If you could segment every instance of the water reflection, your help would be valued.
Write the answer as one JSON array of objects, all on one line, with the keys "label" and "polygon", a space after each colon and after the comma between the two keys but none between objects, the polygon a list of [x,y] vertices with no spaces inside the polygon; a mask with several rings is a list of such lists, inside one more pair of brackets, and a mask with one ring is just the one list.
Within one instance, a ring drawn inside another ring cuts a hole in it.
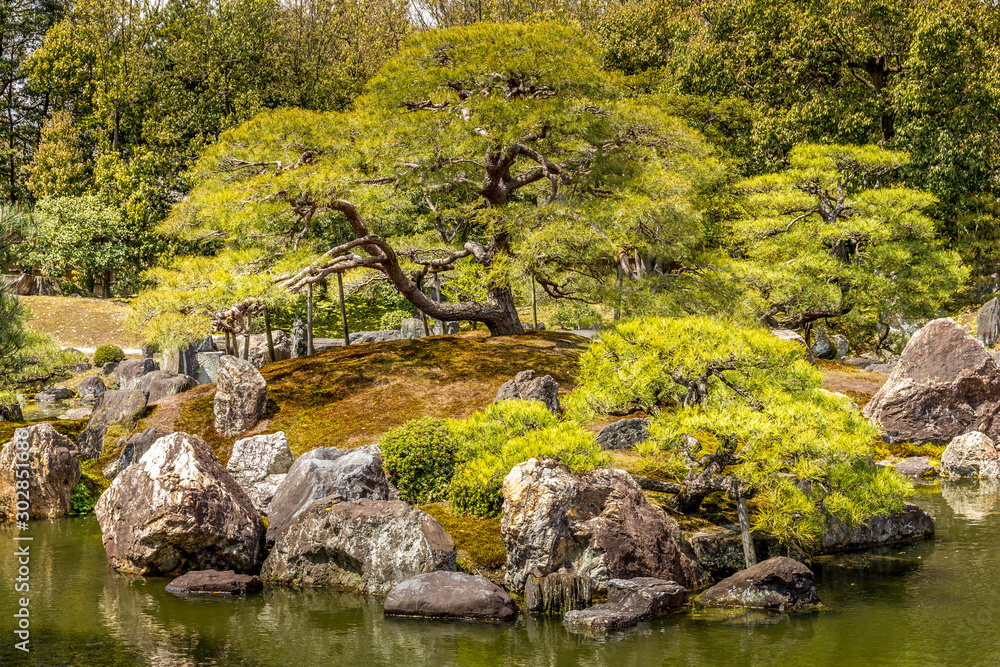
[{"label": "water reflection", "polygon": [[993,480],[941,480],[941,494],[956,516],[974,521],[982,521],[994,512],[1000,499],[1000,482]]}]

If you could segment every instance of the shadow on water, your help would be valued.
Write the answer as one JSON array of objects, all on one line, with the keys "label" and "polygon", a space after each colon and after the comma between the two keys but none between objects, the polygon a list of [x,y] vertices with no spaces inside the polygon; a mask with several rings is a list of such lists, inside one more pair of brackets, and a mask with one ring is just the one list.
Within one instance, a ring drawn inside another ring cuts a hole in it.
[{"label": "shadow on water", "polygon": [[[11,581],[16,566],[12,548],[0,549],[0,611],[0,665],[139,665],[179,667],[210,665],[305,667],[330,664],[411,666],[422,665],[596,666],[669,665],[991,665],[1000,663],[1000,641],[995,638],[1000,615],[1000,596],[994,583],[1000,578],[1000,488],[993,484],[946,483],[916,499],[937,519],[938,539],[921,544],[823,560],[816,564],[823,611],[796,615],[701,610],[660,618],[602,640],[567,633],[557,619],[523,617],[511,624],[443,622],[382,618],[380,601],[329,591],[272,590],[246,599],[184,599],[165,592],[166,579],[122,576],[109,571],[96,521],[92,517],[31,524],[31,654],[14,650],[12,613],[18,596]],[[2,527],[0,539],[12,544],[10,527]]]}]

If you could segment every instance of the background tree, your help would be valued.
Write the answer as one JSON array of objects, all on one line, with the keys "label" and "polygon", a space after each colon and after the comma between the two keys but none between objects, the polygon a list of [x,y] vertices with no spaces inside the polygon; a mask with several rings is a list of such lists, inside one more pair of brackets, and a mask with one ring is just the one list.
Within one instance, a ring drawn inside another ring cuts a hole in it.
[{"label": "background tree", "polygon": [[[370,84],[370,93],[357,102],[357,112],[335,116],[290,112],[267,114],[229,133],[206,153],[193,175],[198,184],[187,201],[176,208],[167,229],[189,239],[223,241],[231,248],[258,251],[255,271],[271,271],[281,289],[299,290],[334,273],[364,267],[379,270],[418,309],[437,319],[482,321],[496,334],[521,332],[511,283],[530,273],[554,298],[597,299],[619,260],[635,274],[635,252],[665,255],[680,267],[704,231],[694,195],[720,176],[720,165],[699,135],[662,111],[653,100],[623,100],[613,80],[599,70],[589,43],[575,29],[546,23],[508,26],[485,25],[419,34]],[[456,268],[458,302],[443,304],[424,296],[420,283],[429,273]]]},{"label": "background tree", "polygon": [[741,216],[733,226],[729,254],[737,260],[730,267],[746,286],[761,320],[774,327],[800,329],[820,320],[854,328],[855,335],[873,335],[881,324],[883,331],[892,314],[917,319],[933,316],[958,289],[967,275],[956,253],[942,249],[937,237],[938,225],[924,212],[936,202],[931,195],[891,183],[893,173],[907,164],[907,155],[872,147],[805,145],[797,146],[789,155],[790,169],[739,183]]},{"label": "background tree", "polygon": [[82,135],[75,126],[71,114],[66,111],[57,111],[46,120],[41,131],[41,138],[30,167],[31,176],[27,182],[27,186],[35,197],[79,196],[85,192],[90,184],[90,162],[85,150]]}]

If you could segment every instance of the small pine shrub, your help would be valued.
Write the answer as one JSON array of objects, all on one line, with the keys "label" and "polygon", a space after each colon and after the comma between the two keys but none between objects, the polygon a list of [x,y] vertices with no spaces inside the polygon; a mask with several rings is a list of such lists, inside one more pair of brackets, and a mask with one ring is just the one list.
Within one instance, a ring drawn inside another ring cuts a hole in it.
[{"label": "small pine shrub", "polygon": [[587,304],[578,302],[560,305],[548,320],[552,328],[571,330],[596,328],[602,321],[601,313],[595,308]]},{"label": "small pine shrub", "polygon": [[100,367],[109,362],[119,362],[125,359],[124,351],[116,345],[106,344],[97,348],[94,354],[93,362],[94,366]]},{"label": "small pine shrub", "polygon": [[447,496],[448,485],[453,475],[458,447],[457,440],[444,419],[424,418],[410,422],[386,433],[380,443],[384,468],[389,478],[399,491],[401,499],[414,504],[420,504],[444,500]]},{"label": "small pine shrub", "polygon": [[463,463],[452,479],[449,492],[451,506],[454,511],[487,518],[499,515],[502,510],[502,481],[513,467],[532,458],[543,457],[553,458],[568,466],[573,472],[581,473],[610,463],[610,456],[601,450],[591,433],[575,424],[564,422],[527,432],[504,443],[498,453],[483,452],[480,456]]}]

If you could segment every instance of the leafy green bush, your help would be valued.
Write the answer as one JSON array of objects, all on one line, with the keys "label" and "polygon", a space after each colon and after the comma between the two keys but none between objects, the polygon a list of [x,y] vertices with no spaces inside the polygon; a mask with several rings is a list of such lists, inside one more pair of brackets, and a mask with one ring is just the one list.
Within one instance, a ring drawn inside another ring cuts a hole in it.
[{"label": "leafy green bush", "polygon": [[557,419],[545,405],[539,401],[508,400],[493,404],[464,420],[451,421],[450,426],[459,443],[459,452],[458,459],[460,463],[477,458],[485,454],[499,454],[506,443],[533,430],[552,427],[558,423]]},{"label": "leafy green bush", "polygon": [[594,328],[602,322],[601,313],[595,308],[587,304],[578,302],[559,305],[549,319],[550,328],[572,330]]},{"label": "leafy green bush", "polygon": [[384,314],[379,321],[379,330],[397,330],[401,328],[403,319],[411,317],[411,313],[409,311],[399,310],[394,310]]},{"label": "leafy green bush", "polygon": [[446,421],[432,418],[425,418],[409,422],[386,433],[380,443],[384,468],[389,478],[399,491],[401,499],[414,504],[421,504],[445,499],[449,482],[453,474],[458,447],[457,442]]},{"label": "leafy green bush", "polygon": [[[484,448],[477,455],[463,462],[452,479],[450,487],[450,503],[453,511],[484,517],[498,516],[502,510],[502,481],[513,467],[532,458],[541,457],[550,457],[558,460],[575,472],[584,472],[610,463],[610,456],[601,450],[591,433],[572,423],[563,422],[528,431],[503,443],[495,453]],[[493,431],[502,439],[501,431]],[[532,403],[512,401],[508,403]]]},{"label": "leafy green bush", "polygon": [[110,362],[119,362],[125,359],[124,351],[116,345],[106,344],[98,347],[94,353],[93,364],[99,367]]},{"label": "leafy green bush", "polygon": [[81,480],[72,491],[70,500],[71,504],[70,515],[82,515],[92,513],[95,506],[102,493],[108,488],[109,483],[96,467],[96,461],[88,461],[83,466]]}]

